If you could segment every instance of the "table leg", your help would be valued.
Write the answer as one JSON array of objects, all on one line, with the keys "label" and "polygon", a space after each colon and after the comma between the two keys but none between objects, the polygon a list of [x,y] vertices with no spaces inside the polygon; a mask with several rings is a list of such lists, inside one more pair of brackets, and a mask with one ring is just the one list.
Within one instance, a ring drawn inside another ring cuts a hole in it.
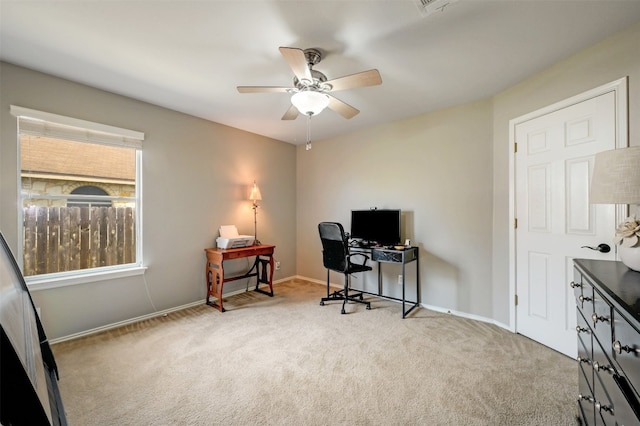
[{"label": "table leg", "polygon": [[272,297],[273,295],[273,285],[272,287],[273,279],[273,275],[275,267],[275,262],[273,258],[273,256],[269,256],[269,285]]},{"label": "table leg", "polygon": [[[260,267],[256,272],[256,284],[255,291],[265,294],[273,298],[273,292],[272,281],[273,277],[274,263],[273,256],[268,256],[268,259],[260,258],[259,255],[256,259],[256,264],[259,263]],[[266,291],[259,288],[260,283],[264,283],[269,285],[269,292]]]},{"label": "table leg", "polygon": [[[215,308],[221,312],[225,312],[223,305],[223,296],[224,272],[222,268],[222,265],[214,264],[208,261],[206,270],[207,284],[207,293],[206,304]],[[217,303],[210,301],[210,296],[214,296],[217,300]]]}]

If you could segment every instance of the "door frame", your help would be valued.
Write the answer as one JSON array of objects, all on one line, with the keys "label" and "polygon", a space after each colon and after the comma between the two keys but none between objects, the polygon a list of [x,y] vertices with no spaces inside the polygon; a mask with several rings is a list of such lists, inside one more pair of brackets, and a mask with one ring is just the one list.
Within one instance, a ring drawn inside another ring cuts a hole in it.
[{"label": "door frame", "polygon": [[[547,106],[513,119],[509,120],[509,142],[508,146],[509,170],[509,219],[508,223],[509,233],[509,327],[511,332],[517,333],[517,317],[516,294],[517,289],[516,260],[516,233],[515,222],[516,200],[515,193],[516,189],[515,174],[515,132],[516,126],[525,122],[613,91],[615,95],[615,114],[616,126],[615,143],[616,149],[628,147],[628,76],[619,79]],[[628,214],[628,206],[616,205],[615,210],[616,223],[622,222]]]}]

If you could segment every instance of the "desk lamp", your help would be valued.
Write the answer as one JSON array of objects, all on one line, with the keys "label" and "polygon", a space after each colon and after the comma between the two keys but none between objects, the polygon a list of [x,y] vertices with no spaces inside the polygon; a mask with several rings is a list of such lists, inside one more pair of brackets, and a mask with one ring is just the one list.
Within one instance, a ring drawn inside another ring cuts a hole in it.
[{"label": "desk lamp", "polygon": [[262,200],[260,190],[256,184],[255,179],[249,196],[249,200],[252,201],[252,208],[254,212],[254,245],[259,245],[261,244],[257,237],[257,210],[260,206],[256,202]]},{"label": "desk lamp", "polygon": [[[633,204],[640,205],[640,146],[631,147],[604,151],[596,154],[590,192],[590,204]],[[640,271],[640,220],[633,216],[628,218],[616,228],[615,242],[618,246],[618,253],[622,262],[632,270]]]}]

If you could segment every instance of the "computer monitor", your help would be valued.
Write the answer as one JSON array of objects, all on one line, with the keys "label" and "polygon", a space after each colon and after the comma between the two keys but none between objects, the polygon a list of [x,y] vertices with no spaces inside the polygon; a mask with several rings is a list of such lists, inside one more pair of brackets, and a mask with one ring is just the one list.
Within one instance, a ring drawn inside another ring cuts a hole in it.
[{"label": "computer monitor", "polygon": [[398,244],[401,240],[401,211],[396,209],[389,209],[383,210],[372,209],[368,210],[351,210],[351,230],[350,237],[361,240],[363,243],[373,245],[393,245]]}]

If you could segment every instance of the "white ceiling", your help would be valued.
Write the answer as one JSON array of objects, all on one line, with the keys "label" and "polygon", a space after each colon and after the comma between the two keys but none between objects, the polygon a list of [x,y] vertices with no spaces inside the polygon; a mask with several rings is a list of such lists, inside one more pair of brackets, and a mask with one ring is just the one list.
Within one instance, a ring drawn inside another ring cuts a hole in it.
[{"label": "white ceiling", "polygon": [[292,121],[280,120],[291,103],[287,93],[239,94],[236,85],[292,86],[293,74],[277,47],[319,48],[324,54],[322,62],[314,67],[331,79],[377,67],[381,74],[383,85],[335,92],[336,97],[362,111],[350,121],[328,109],[312,119],[312,140],[317,140],[467,102],[488,97],[640,20],[640,0],[461,0],[430,16],[421,15],[415,0],[301,0],[279,1],[257,0],[164,0],[20,1],[0,0],[0,59],[223,124],[295,144],[306,143],[306,121],[303,115]]}]

